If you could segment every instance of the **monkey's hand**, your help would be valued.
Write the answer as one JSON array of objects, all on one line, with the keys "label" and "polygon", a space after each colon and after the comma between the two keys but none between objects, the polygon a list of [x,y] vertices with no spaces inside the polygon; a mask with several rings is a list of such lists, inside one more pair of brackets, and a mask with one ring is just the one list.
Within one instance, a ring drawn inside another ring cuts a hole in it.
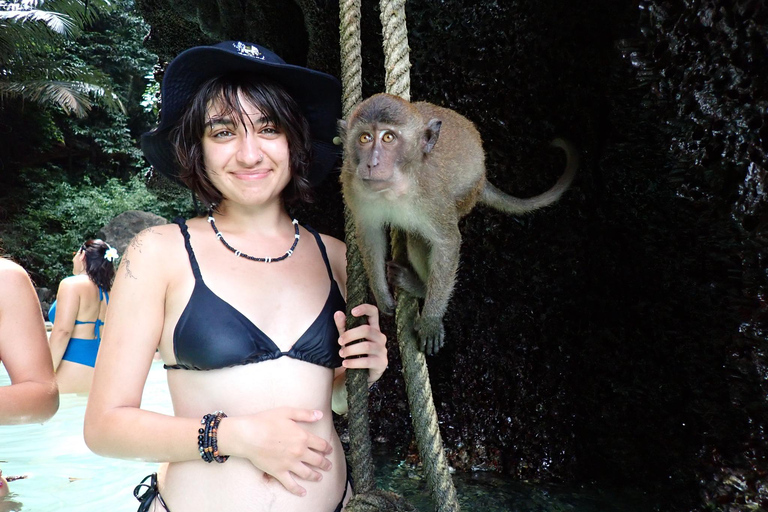
[{"label": "monkey's hand", "polygon": [[420,316],[416,319],[414,327],[419,337],[419,349],[429,355],[435,355],[444,344],[445,332],[443,325],[442,318],[438,317],[430,317]]},{"label": "monkey's hand", "polygon": [[392,287],[401,289],[413,296],[417,298],[424,298],[426,294],[426,288],[424,284],[412,269],[408,267],[390,260],[387,264],[387,278]]}]

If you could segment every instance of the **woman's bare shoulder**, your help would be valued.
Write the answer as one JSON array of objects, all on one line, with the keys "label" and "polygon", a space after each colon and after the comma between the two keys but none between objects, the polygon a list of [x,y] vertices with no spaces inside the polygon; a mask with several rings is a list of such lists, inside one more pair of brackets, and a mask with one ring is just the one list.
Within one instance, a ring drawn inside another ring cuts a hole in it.
[{"label": "woman's bare shoulder", "polygon": [[7,284],[20,283],[30,279],[25,269],[18,264],[7,258],[0,258],[0,282]]},{"label": "woman's bare shoulder", "polygon": [[31,278],[23,267],[16,263],[6,258],[0,258],[0,289],[9,292],[0,294],[0,309],[4,309],[9,306],[14,307],[18,305],[20,298],[29,295],[34,295],[34,290]]},{"label": "woman's bare shoulder", "polygon": [[179,240],[184,240],[178,225],[174,224],[166,224],[146,228],[134,236],[125,251],[126,255],[133,252],[134,256],[138,254],[143,254],[146,252],[161,252],[178,245]]},{"label": "woman's bare shoulder", "polygon": [[334,276],[345,296],[346,284],[346,244],[342,241],[328,235],[321,234],[322,241],[325,246]]},{"label": "woman's bare shoulder", "polygon": [[60,282],[59,287],[59,294],[64,290],[80,290],[89,289],[96,286],[85,273],[79,275],[69,276],[65,278]]},{"label": "woman's bare shoulder", "polygon": [[127,246],[120,260],[116,276],[116,283],[124,278],[134,279],[148,277],[154,280],[164,280],[168,273],[173,271],[184,254],[184,240],[177,224],[167,224],[147,228],[138,233]]},{"label": "woman's bare shoulder", "polygon": [[329,235],[324,234],[320,234],[321,238],[329,253],[333,252],[336,254],[346,254],[346,244],[342,241],[336,238]]},{"label": "woman's bare shoulder", "polygon": [[321,238],[325,247],[332,265],[334,266],[337,264],[345,265],[346,261],[346,244],[342,241],[335,238],[329,235],[321,234]]}]

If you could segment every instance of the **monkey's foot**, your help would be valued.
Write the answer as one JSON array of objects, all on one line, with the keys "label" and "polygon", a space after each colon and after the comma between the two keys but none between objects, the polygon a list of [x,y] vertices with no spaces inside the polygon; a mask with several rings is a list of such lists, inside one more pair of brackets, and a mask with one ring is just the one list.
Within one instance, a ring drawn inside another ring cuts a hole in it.
[{"label": "monkey's foot", "polygon": [[400,288],[416,298],[424,298],[426,294],[426,288],[424,284],[412,269],[408,267],[392,261],[387,263],[387,275],[389,283],[396,288]]},{"label": "monkey's foot", "polygon": [[444,344],[445,334],[442,318],[420,316],[415,322],[414,326],[419,338],[419,349],[429,355],[435,355]]}]

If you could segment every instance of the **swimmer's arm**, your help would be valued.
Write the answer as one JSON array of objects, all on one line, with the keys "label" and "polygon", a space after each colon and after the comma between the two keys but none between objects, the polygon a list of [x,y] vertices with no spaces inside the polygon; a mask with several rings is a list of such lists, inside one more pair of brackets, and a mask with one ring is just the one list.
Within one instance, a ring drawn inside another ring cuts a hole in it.
[{"label": "swimmer's arm", "polygon": [[139,233],[126,250],[115,277],[85,416],[84,433],[86,443],[92,451],[102,456],[160,462],[184,461],[199,458],[197,447],[197,431],[200,419],[174,417],[140,409],[141,398],[147,376],[163,330],[166,293],[173,264],[178,261],[178,249],[185,250],[177,225],[167,225],[148,229]]},{"label": "swimmer's arm", "polygon": [[20,266],[3,259],[0,263],[0,289],[8,292],[0,295],[0,357],[10,377],[11,385],[0,387],[0,424],[31,423],[43,422],[53,416],[58,409],[59,401],[58,389],[56,384],[39,301],[31,282],[25,271]]},{"label": "swimmer's arm", "polygon": [[72,334],[80,305],[80,295],[78,291],[77,283],[70,279],[63,279],[59,286],[57,297],[56,318],[51,333],[49,341],[54,369],[58,369],[60,363],[65,352]]}]

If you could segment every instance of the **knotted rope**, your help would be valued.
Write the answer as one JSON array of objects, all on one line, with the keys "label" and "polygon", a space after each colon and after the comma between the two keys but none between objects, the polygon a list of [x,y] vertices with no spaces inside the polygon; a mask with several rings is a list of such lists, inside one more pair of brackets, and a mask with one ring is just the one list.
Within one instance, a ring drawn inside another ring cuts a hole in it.
[{"label": "knotted rope", "polygon": [[[437,512],[458,512],[460,509],[445,457],[424,354],[419,350],[413,325],[418,311],[418,300],[399,290],[396,314],[397,334],[410,409],[418,448],[424,467],[424,471]],[[415,511],[413,507],[398,495],[375,488],[369,428],[367,370],[348,370],[346,384],[349,405],[350,459],[355,486],[355,494],[345,509],[350,512],[401,511]],[[386,91],[410,101],[410,68],[405,9],[405,0],[380,0],[380,8],[385,59]],[[360,0],[340,0],[340,28],[344,117],[348,118],[355,106],[362,98],[361,83]],[[354,234],[354,224],[349,211],[345,207],[345,229],[347,245],[348,285],[348,305],[357,305],[366,299],[368,285]],[[394,259],[401,262],[407,259],[404,233],[392,231],[392,250]],[[353,317],[347,311],[347,329],[360,325],[361,321]]]}]

